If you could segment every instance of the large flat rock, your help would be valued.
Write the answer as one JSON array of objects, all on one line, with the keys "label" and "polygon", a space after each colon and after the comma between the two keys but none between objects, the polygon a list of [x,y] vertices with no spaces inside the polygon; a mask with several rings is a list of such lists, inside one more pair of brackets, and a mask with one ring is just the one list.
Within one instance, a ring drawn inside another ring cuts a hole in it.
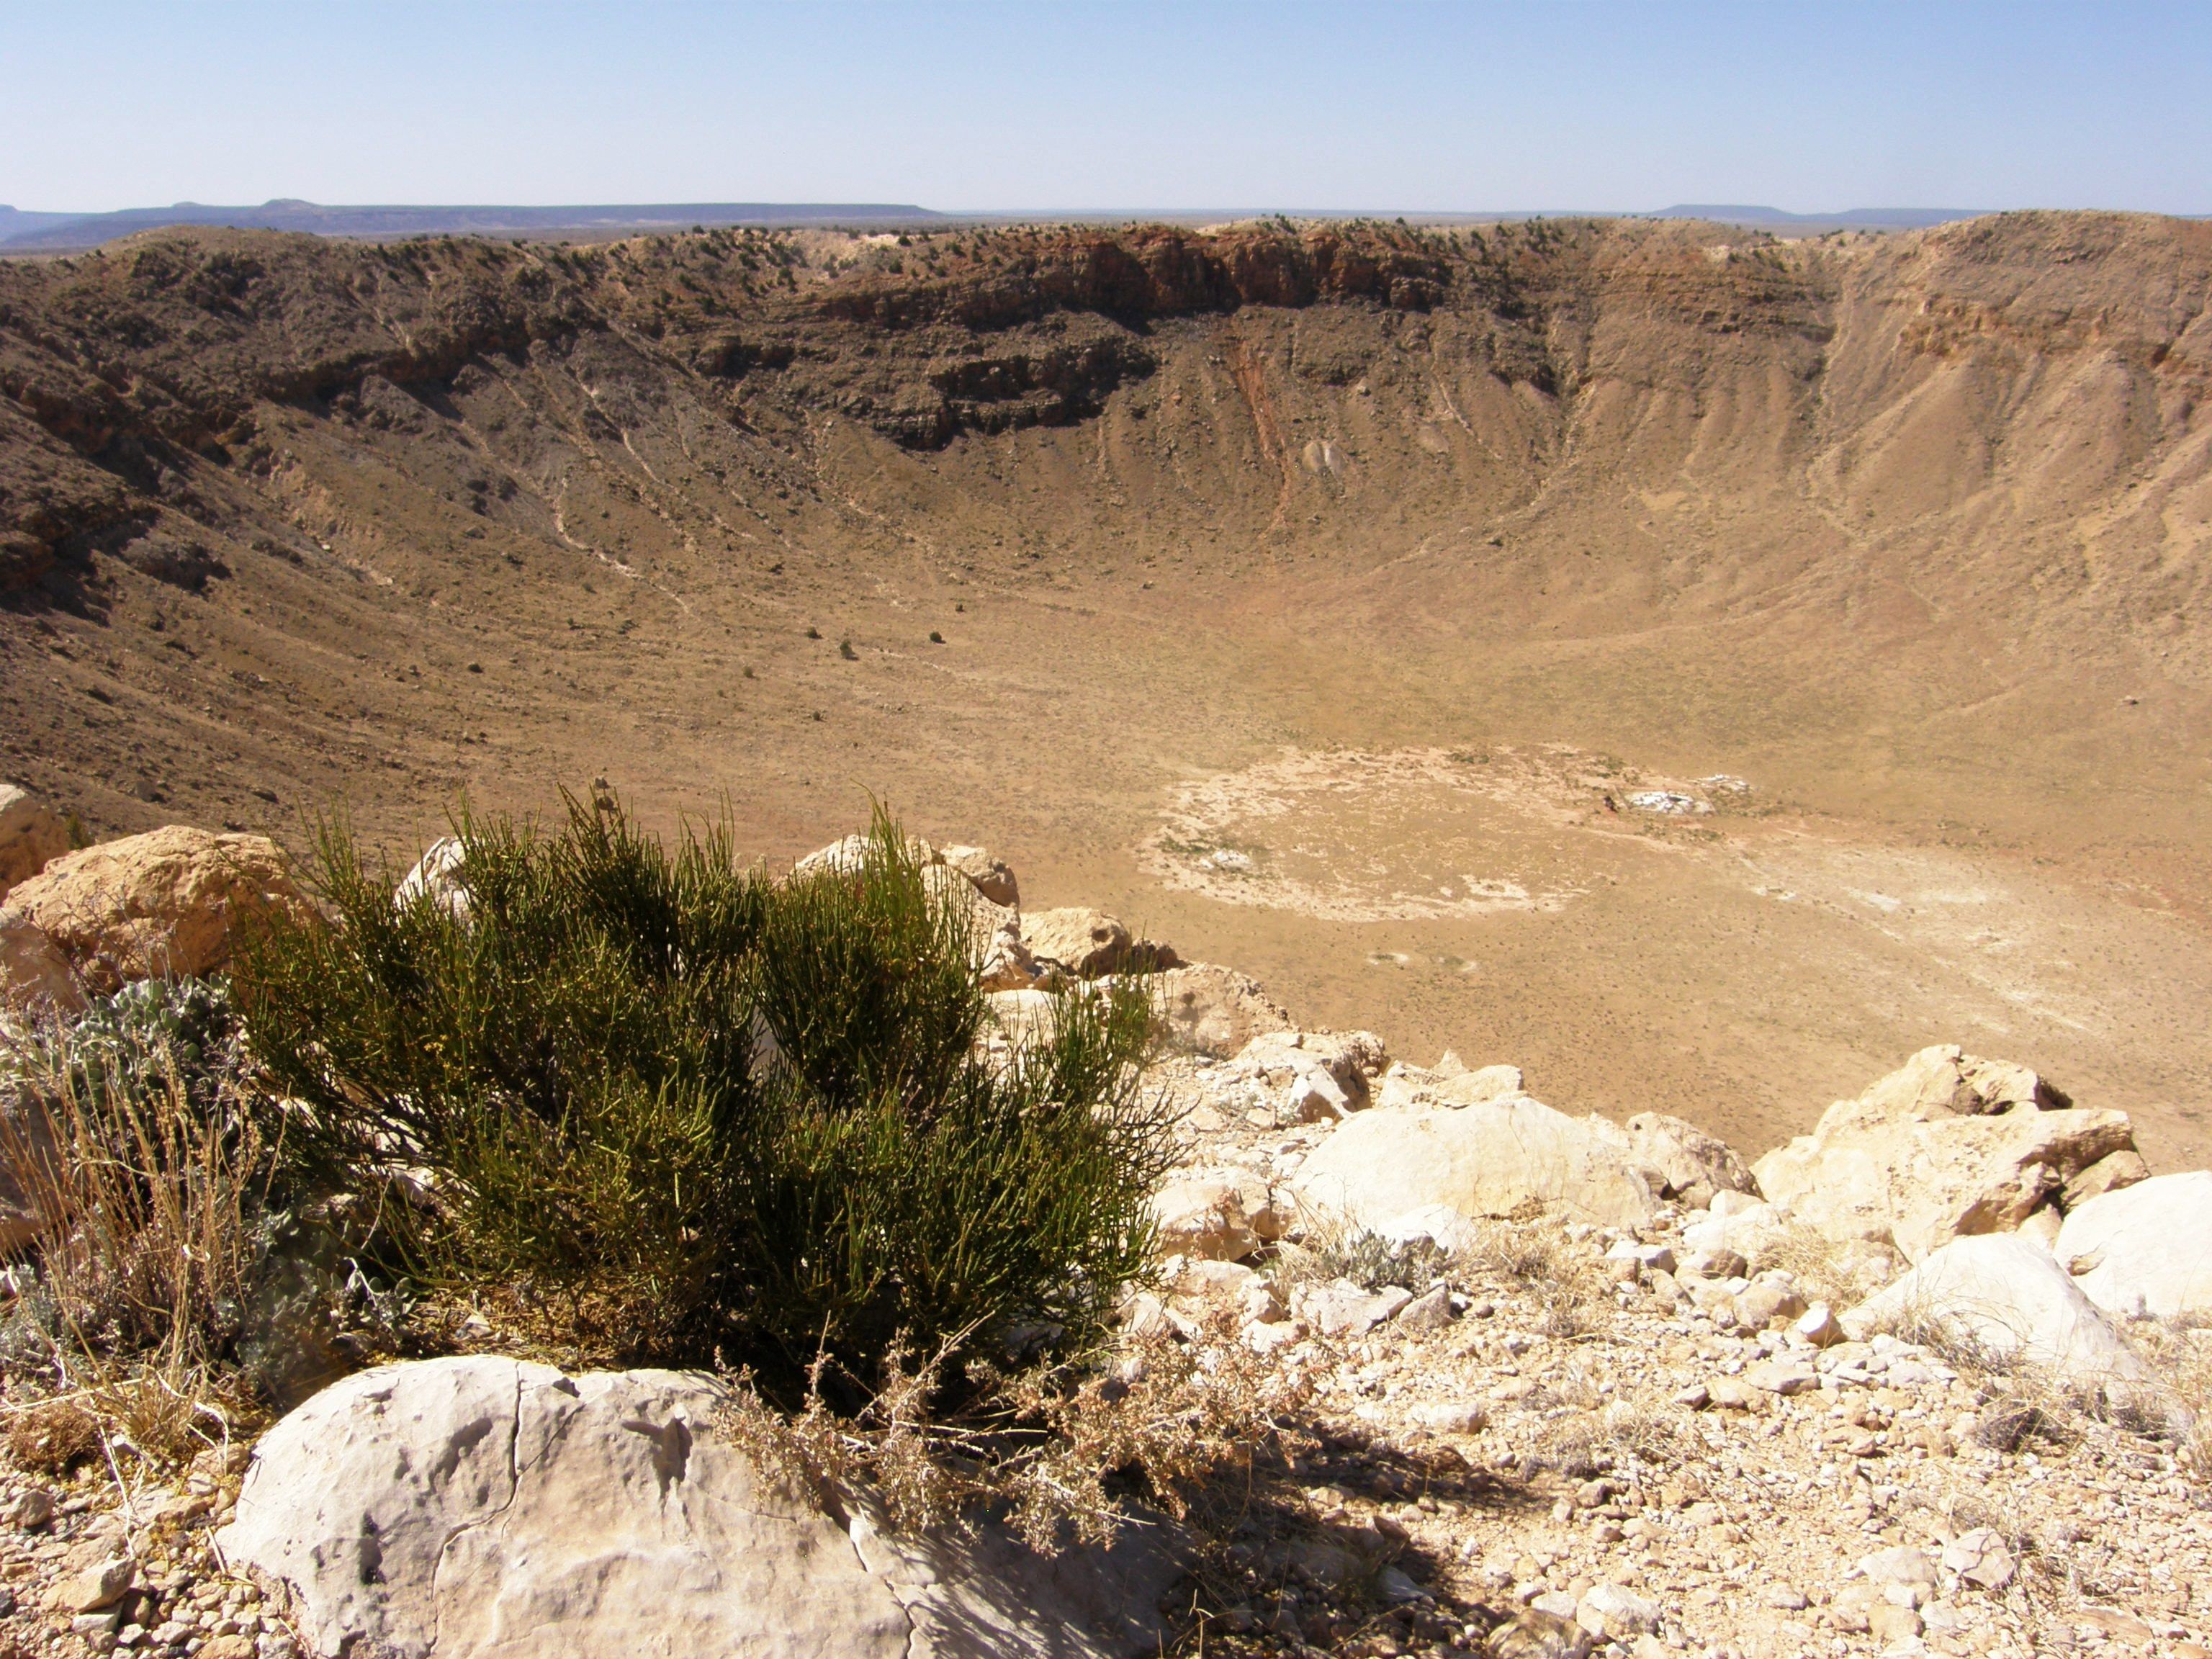
[{"label": "large flat rock", "polygon": [[232,1523],[217,1536],[227,1562],[280,1585],[313,1651],[326,1659],[632,1659],[714,1655],[741,1659],[1101,1659],[1156,1647],[1156,1603],[1174,1571],[1161,1553],[1139,1547],[1041,1558],[988,1528],[969,1540],[895,1540],[865,1510],[836,1511],[778,1491],[720,1433],[714,1420],[720,1385],[698,1375],[651,1370],[575,1375],[506,1358],[472,1356],[394,1364],[346,1378],[283,1419],[258,1446]]}]

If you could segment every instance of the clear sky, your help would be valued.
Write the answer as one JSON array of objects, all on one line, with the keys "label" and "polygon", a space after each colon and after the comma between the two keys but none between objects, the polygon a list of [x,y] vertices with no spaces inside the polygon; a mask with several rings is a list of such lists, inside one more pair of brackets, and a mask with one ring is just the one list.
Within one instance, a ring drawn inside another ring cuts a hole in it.
[{"label": "clear sky", "polygon": [[1801,211],[1865,206],[2081,206],[2212,213],[2212,4],[2080,3],[1430,3],[1334,0],[1328,3],[515,3],[0,0],[0,203],[47,211],[297,197],[328,203],[910,202],[950,210],[1169,209],[1638,210],[1684,202],[1769,204]]}]

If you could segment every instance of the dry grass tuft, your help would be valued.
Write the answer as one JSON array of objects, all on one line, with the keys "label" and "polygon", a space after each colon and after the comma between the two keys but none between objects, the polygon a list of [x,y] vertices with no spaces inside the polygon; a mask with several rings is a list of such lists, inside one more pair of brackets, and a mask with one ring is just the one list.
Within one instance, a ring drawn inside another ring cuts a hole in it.
[{"label": "dry grass tuft", "polygon": [[2160,1422],[2149,1425],[2154,1432],[2176,1442],[2176,1457],[2201,1481],[2212,1482],[2212,1319],[2186,1314],[2177,1319],[2137,1322],[2130,1332],[2157,1379],[2162,1396]]},{"label": "dry grass tuft", "polygon": [[0,1116],[0,1153],[41,1230],[31,1260],[15,1269],[23,1285],[0,1337],[18,1379],[43,1379],[47,1396],[12,1404],[9,1445],[31,1466],[58,1469],[100,1452],[112,1464],[119,1453],[161,1468],[179,1467],[264,1412],[253,1384],[239,1371],[240,1347],[264,1340],[278,1314],[264,1295],[270,1240],[263,1204],[272,1156],[236,1093],[227,1008],[208,988],[188,983],[133,985],[76,1024],[14,1034],[4,1054],[9,1103]]},{"label": "dry grass tuft", "polygon": [[1607,1470],[1639,1476],[1678,1465],[1692,1455],[1698,1443],[1684,1430],[1684,1411],[1662,1395],[1649,1390],[1602,1393],[1585,1370],[1577,1367],[1549,1391],[1568,1411],[1540,1425],[1520,1452],[1523,1469],[1547,1469],[1579,1480]]},{"label": "dry grass tuft", "polygon": [[1308,1443],[1286,1425],[1308,1401],[1308,1383],[1284,1375],[1239,1341],[1234,1320],[1223,1315],[1186,1342],[1164,1331],[1133,1339],[1109,1358],[1080,1368],[1062,1364],[1006,1374],[970,1364],[966,1401],[952,1414],[939,1415],[946,1356],[916,1365],[902,1344],[886,1359],[880,1384],[860,1411],[834,1411],[824,1395],[835,1380],[817,1360],[799,1410],[780,1412],[739,1372],[719,1419],[723,1431],[780,1485],[799,1495],[856,1498],[864,1489],[895,1529],[909,1534],[961,1523],[984,1510],[1003,1511],[1016,1531],[1041,1551],[1061,1547],[1069,1535],[1103,1543],[1137,1519],[1133,1505],[1148,1505],[1182,1517],[1205,1488],[1264,1459],[1284,1460]]},{"label": "dry grass tuft", "polygon": [[2027,1372],[2016,1351],[1995,1346],[1947,1311],[1942,1303],[1933,1297],[1921,1296],[1906,1300],[1868,1334],[1887,1334],[1903,1342],[1917,1346],[1965,1376],[1986,1379],[2021,1378],[2025,1386]]},{"label": "dry grass tuft", "polygon": [[1757,1255],[1759,1268],[1785,1271],[1808,1302],[1823,1302],[1838,1310],[1853,1305],[1876,1287],[1860,1270],[1854,1256],[1863,1255],[1801,1220],[1792,1218],[1770,1239],[1762,1242]]},{"label": "dry grass tuft", "polygon": [[1489,1282],[1510,1293],[1533,1295],[1540,1304],[1535,1327],[1542,1335],[1570,1341],[1596,1329],[1612,1299],[1596,1255],[1569,1237],[1555,1217],[1540,1216],[1486,1222],[1477,1229],[1474,1243],[1461,1255],[1471,1282]]},{"label": "dry grass tuft", "polygon": [[1566,1281],[1588,1267],[1556,1223],[1540,1218],[1525,1220],[1488,1221],[1477,1226],[1475,1243],[1462,1254],[1472,1273],[1517,1287],[1533,1287]]},{"label": "dry grass tuft", "polygon": [[167,1370],[202,1364],[228,1337],[250,1298],[262,1252],[252,1214],[252,1190],[266,1170],[265,1151],[252,1123],[195,1101],[174,1069],[136,1087],[64,1065],[31,1090],[21,1119],[7,1118],[0,1148],[46,1229],[39,1253],[40,1297],[69,1335],[88,1352],[147,1351]]}]

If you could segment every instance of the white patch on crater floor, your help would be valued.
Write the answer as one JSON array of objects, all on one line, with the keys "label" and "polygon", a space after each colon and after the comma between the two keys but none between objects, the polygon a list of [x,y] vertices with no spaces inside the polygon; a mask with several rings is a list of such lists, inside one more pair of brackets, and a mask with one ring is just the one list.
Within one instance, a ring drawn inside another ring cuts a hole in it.
[{"label": "white patch on crater floor", "polygon": [[1243,769],[1179,786],[1139,854],[1144,867],[1166,884],[1234,904],[1272,908],[1341,921],[1429,921],[1559,908],[1586,890],[1587,875],[1560,841],[1564,831],[1588,832],[1592,814],[1635,780],[1592,767],[1591,757],[1563,745],[1537,750],[1417,749],[1387,752],[1293,750]]}]

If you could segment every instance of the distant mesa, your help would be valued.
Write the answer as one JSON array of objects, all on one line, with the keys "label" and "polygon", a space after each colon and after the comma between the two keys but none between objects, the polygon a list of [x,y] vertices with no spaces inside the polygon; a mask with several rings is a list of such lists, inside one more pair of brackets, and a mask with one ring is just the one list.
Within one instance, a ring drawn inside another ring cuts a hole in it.
[{"label": "distant mesa", "polygon": [[814,225],[892,227],[939,222],[945,216],[915,204],[728,203],[527,206],[500,205],[325,205],[295,198],[278,198],[257,206],[220,206],[185,201],[165,207],[84,215],[26,212],[0,206],[0,252],[62,252],[88,248],[141,232],[181,225],[300,232],[338,237],[382,238],[429,234],[609,234],[740,225],[785,228]]},{"label": "distant mesa", "polygon": [[1826,214],[1795,214],[1768,206],[1735,204],[1676,204],[1644,216],[1663,219],[1693,219],[1767,229],[1816,233],[1849,229],[1887,231],[1924,228],[1983,216],[1989,209],[1891,208],[1856,209]]}]

